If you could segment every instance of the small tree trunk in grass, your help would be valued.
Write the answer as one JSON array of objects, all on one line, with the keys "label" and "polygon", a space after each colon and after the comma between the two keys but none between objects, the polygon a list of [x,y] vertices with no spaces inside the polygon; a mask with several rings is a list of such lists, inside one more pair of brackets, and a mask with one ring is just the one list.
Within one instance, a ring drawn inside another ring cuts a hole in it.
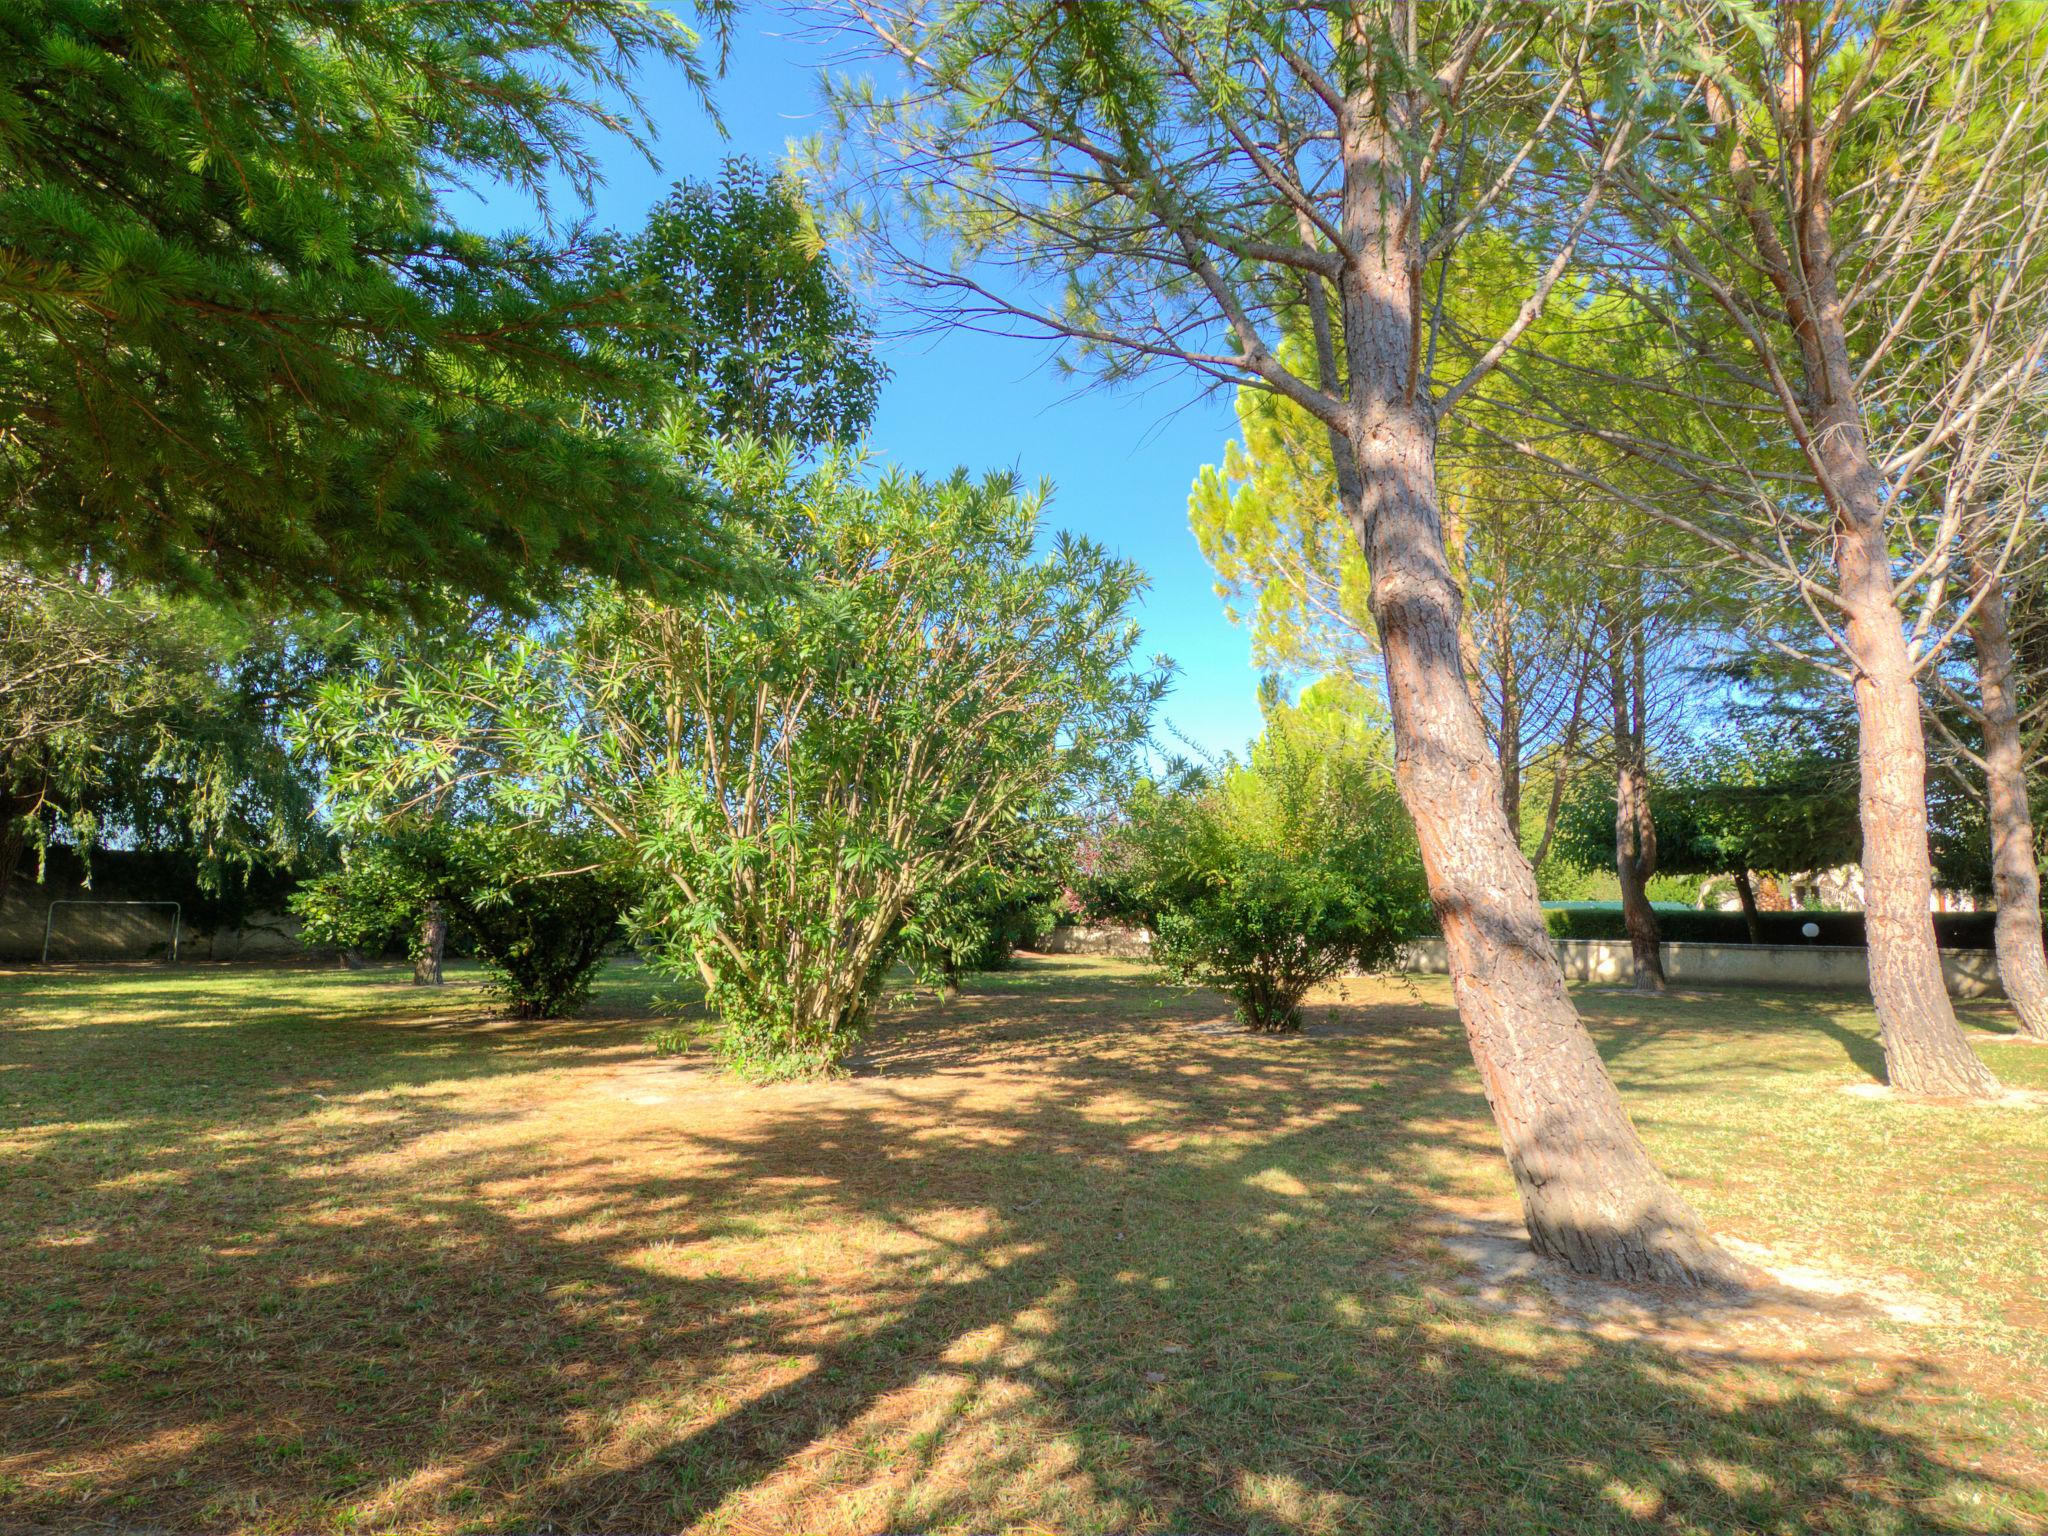
[{"label": "small tree trunk in grass", "polygon": [[2015,667],[2007,600],[2000,575],[1972,554],[1970,580],[1984,595],[1969,623],[1979,686],[1996,909],[1995,944],[1999,978],[2024,1035],[2048,1042],[2048,954],[2044,954],[2040,886],[2014,683]]},{"label": "small tree trunk in grass", "polygon": [[1757,896],[1749,871],[1745,868],[1737,868],[1734,873],[1734,880],[1749,940],[1753,945],[1762,945],[1763,939]]},{"label": "small tree trunk in grass", "polygon": [[445,912],[439,902],[430,903],[422,919],[419,949],[415,959],[414,984],[438,986],[443,983],[443,964],[447,927]]},{"label": "small tree trunk in grass", "polygon": [[1639,613],[1631,624],[1610,624],[1609,670],[1616,769],[1616,866],[1626,930],[1631,943],[1633,986],[1638,992],[1655,993],[1665,990],[1658,923],[1647,893],[1647,881],[1655,869],[1656,847],[1649,791],[1646,741],[1644,644]]}]

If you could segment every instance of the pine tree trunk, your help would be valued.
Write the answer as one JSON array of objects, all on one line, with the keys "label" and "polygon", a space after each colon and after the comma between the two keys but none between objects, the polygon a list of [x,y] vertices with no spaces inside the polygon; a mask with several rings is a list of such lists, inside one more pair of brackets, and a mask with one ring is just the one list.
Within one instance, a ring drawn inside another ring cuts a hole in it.
[{"label": "pine tree trunk", "polygon": [[1860,805],[1869,969],[1889,1082],[1896,1090],[1914,1095],[1984,1097],[1998,1092],[1997,1080],[1973,1052],[1957,1023],[1941,969],[1932,914],[1933,890],[1926,801],[1926,755],[1918,690],[1894,598],[1881,521],[1861,521],[1843,529],[1837,545],[1844,597],[1849,604],[1848,638],[1857,666],[1854,685],[1859,727]]},{"label": "pine tree trunk", "polygon": [[1750,943],[1759,946],[1764,942],[1760,920],[1758,901],[1749,871],[1745,868],[1738,868],[1733,875]]},{"label": "pine tree trunk", "polygon": [[[1397,785],[1415,825],[1431,897],[1444,936],[1453,992],[1537,1250],[1582,1274],[1626,1281],[1741,1287],[1753,1276],[1706,1237],[1696,1215],[1656,1171],[1569,997],[1557,954],[1545,927],[1533,872],[1504,813],[1500,768],[1464,674],[1462,593],[1448,559],[1436,485],[1436,419],[1418,347],[1421,219],[1403,215],[1405,145],[1388,127],[1378,71],[1361,69],[1340,113],[1343,264],[1331,277],[1341,307],[1342,367],[1325,357],[1324,383],[1345,389],[1345,413],[1329,426],[1340,501],[1367,557],[1370,611],[1381,647],[1391,712]],[[1345,44],[1369,60],[1376,45],[1370,15],[1358,7],[1344,14]]]},{"label": "pine tree trunk", "polygon": [[[1834,520],[1833,553],[1859,727],[1860,802],[1869,968],[1889,1083],[1908,1094],[1983,1097],[1997,1093],[1998,1082],[1973,1052],[1957,1023],[1940,968],[1931,908],[1933,891],[1926,800],[1926,754],[1917,681],[1892,583],[1887,521],[1888,488],[1872,456],[1845,330],[1827,185],[1826,148],[1816,136],[1800,141],[1814,159],[1800,171],[1791,242],[1780,242],[1771,223],[1778,211],[1748,190],[1746,161],[1730,159],[1760,256],[1777,287],[1800,352],[1808,402],[1803,442]],[[1817,135],[1805,93],[1810,83],[1794,60],[1786,68],[1784,126]]]},{"label": "pine tree trunk", "polygon": [[446,915],[439,902],[429,904],[423,917],[418,950],[415,958],[414,985],[440,986],[443,982],[443,965],[447,928]]},{"label": "pine tree trunk", "polygon": [[1971,583],[1984,595],[1969,623],[1979,687],[1996,912],[1995,943],[1999,978],[2023,1034],[2048,1042],[2048,956],[2045,952],[2038,871],[2014,681],[2015,670],[2007,601],[1999,573],[1972,558]]}]

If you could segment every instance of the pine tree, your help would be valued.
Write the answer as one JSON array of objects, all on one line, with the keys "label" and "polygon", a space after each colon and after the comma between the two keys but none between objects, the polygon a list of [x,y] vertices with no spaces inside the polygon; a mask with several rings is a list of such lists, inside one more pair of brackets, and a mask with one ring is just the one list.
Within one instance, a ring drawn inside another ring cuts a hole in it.
[{"label": "pine tree", "polygon": [[376,605],[416,599],[436,582],[499,599],[541,589],[565,567],[591,568],[647,581],[707,559],[705,502],[650,440],[603,429],[604,404],[642,414],[660,379],[615,339],[639,295],[604,281],[581,236],[483,238],[452,220],[446,194],[458,187],[509,183],[547,204],[551,187],[587,199],[599,173],[584,135],[615,132],[644,147],[645,125],[630,74],[640,60],[676,61],[702,87],[694,34],[664,12],[609,0],[454,0],[427,6],[360,5],[341,0],[258,0],[231,6],[164,0],[29,0],[0,14],[0,553],[48,568],[81,560],[171,588]]}]

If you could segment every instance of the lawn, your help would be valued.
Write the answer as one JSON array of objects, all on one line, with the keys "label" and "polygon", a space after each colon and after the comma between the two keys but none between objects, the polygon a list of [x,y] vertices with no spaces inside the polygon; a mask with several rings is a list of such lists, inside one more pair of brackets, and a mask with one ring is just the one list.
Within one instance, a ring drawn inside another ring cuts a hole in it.
[{"label": "lawn", "polygon": [[[1214,997],[1165,986],[1139,966],[1076,957],[989,977],[952,1008],[898,1008],[847,1079],[753,1090],[646,1049],[653,986],[636,967],[615,967],[580,1021],[501,1023],[473,975],[431,994],[388,972],[204,968],[7,974],[0,993],[0,1526],[369,1531],[1948,1532],[2048,1529],[2048,1109],[1901,1105],[1842,1093],[1877,1068],[1873,1017],[1855,999],[1732,992],[1651,1002],[1590,988],[1578,995],[1654,1154],[1715,1226],[1762,1261],[1808,1270],[1805,1293],[1710,1310],[1515,1276],[1512,1195],[1442,981],[1362,981],[1317,1007],[1302,1039],[1244,1036]],[[2048,1051],[2005,1042],[1996,1005],[1971,1006],[1978,1048],[2009,1083],[2048,1087]]]}]

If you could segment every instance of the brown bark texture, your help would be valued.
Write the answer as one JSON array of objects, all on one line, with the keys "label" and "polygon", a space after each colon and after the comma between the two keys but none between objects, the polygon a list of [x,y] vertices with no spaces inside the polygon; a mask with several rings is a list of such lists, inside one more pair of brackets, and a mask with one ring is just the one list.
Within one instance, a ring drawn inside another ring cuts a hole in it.
[{"label": "brown bark texture", "polygon": [[1969,623],[1978,682],[1996,913],[1994,940],[2000,982],[2023,1034],[2048,1041],[2048,953],[2044,953],[2039,874],[2025,771],[2008,603],[2000,574],[1973,558],[1970,573],[1973,587],[1983,595]]},{"label": "brown bark texture", "polygon": [[1625,928],[1631,943],[1632,983],[1638,992],[1655,993],[1665,991],[1660,932],[1646,884],[1656,870],[1656,839],[1651,805],[1647,751],[1646,649],[1640,618],[1609,624],[1610,649],[1608,662],[1616,779],[1615,837],[1617,878],[1620,888]]},{"label": "brown bark texture", "polygon": [[1348,117],[1344,142],[1346,235],[1352,257],[1339,284],[1352,414],[1345,432],[1331,429],[1342,503],[1362,542],[1370,574],[1370,608],[1382,649],[1395,743],[1397,783],[1415,824],[1432,899],[1445,939],[1454,994],[1537,1250],[1583,1274],[1623,1281],[1741,1288],[1750,1273],[1707,1238],[1695,1213],[1656,1171],[1569,996],[1543,917],[1533,872],[1504,814],[1500,769],[1466,682],[1460,647],[1462,595],[1448,560],[1436,492],[1436,422],[1427,393],[1417,385],[1413,223],[1397,238],[1389,227],[1378,173],[1399,151],[1363,110]]},{"label": "brown bark texture", "polygon": [[447,928],[446,917],[440,903],[430,903],[422,919],[420,942],[414,965],[414,984],[438,986],[443,982],[443,966]]},{"label": "brown bark texture", "polygon": [[1749,939],[1752,944],[1762,944],[1763,938],[1759,912],[1759,904],[1751,875],[1747,869],[1737,869],[1734,873],[1734,880]]},{"label": "brown bark texture", "polygon": [[1789,240],[1780,240],[1769,194],[1758,191],[1745,152],[1737,147],[1730,168],[1762,262],[1777,290],[1798,348],[1806,387],[1804,445],[1834,520],[1833,555],[1859,727],[1860,807],[1869,968],[1889,1083],[1898,1091],[1914,1095],[1980,1097],[1996,1094],[1998,1082],[1971,1049],[1956,1020],[1941,971],[1932,916],[1932,878],[1926,800],[1926,752],[1917,679],[1893,585],[1886,517],[1887,493],[1867,438],[1855,365],[1848,346],[1827,188],[1827,152],[1807,97],[1803,32],[1799,50],[1789,59],[1776,116],[1795,144],[1800,165]]}]

